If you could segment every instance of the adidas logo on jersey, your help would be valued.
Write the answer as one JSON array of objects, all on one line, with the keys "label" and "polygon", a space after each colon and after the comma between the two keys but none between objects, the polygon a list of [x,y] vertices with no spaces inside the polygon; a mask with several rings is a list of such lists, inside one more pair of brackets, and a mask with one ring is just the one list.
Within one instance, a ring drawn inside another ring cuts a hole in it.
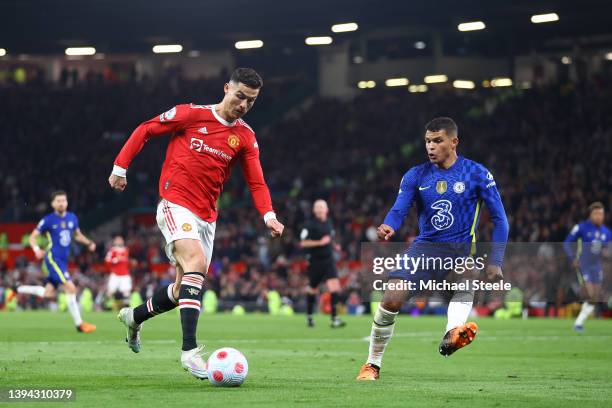
[{"label": "adidas logo on jersey", "polygon": [[208,134],[207,128],[205,127],[203,127],[199,129],[198,132],[204,134]]}]

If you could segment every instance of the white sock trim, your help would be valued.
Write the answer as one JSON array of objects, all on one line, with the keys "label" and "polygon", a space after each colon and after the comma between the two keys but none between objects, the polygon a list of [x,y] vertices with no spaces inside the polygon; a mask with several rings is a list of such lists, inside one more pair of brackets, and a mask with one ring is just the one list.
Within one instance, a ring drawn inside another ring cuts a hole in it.
[{"label": "white sock trim", "polygon": [[392,325],[395,321],[395,319],[399,312],[392,312],[385,309],[380,305],[379,305],[375,313],[374,318],[374,324],[381,326],[387,326]]}]

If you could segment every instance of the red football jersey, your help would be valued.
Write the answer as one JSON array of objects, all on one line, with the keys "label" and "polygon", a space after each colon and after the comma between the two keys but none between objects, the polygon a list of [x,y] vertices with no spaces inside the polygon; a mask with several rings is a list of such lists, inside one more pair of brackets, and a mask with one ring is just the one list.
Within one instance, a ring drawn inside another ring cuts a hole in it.
[{"label": "red football jersey", "polygon": [[129,275],[129,251],[127,247],[120,247],[112,246],[108,252],[105,258],[106,263],[109,264],[110,269],[113,274],[121,276],[125,276]]},{"label": "red football jersey", "polygon": [[229,178],[232,166],[239,161],[250,189],[255,206],[263,217],[274,215],[269,190],[265,182],[259,158],[259,150],[254,131],[241,118],[234,122],[227,122],[214,111],[215,105],[181,104],[160,115],[141,124],[128,139],[117,157],[114,164],[122,169],[127,169],[131,161],[150,137],[172,133],[159,181],[159,195],[171,202],[185,207],[204,220],[212,222],[217,219],[217,200],[223,188],[224,182]]}]

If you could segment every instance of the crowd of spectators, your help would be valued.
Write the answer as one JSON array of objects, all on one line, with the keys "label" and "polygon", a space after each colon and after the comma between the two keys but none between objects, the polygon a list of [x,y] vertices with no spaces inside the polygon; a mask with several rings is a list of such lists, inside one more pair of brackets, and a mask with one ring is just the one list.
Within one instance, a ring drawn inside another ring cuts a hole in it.
[{"label": "crowd of spectators", "polygon": [[[423,141],[424,124],[436,116],[451,116],[459,124],[459,153],[484,164],[494,175],[508,214],[511,242],[561,242],[573,224],[586,217],[585,210],[591,201],[603,201],[608,210],[612,208],[612,78],[599,77],[583,83],[559,83],[545,88],[457,91],[444,85],[423,94],[412,94],[403,89],[369,89],[350,100],[322,99],[313,96],[300,106],[279,108],[276,116],[264,117],[256,112],[267,103],[282,107],[283,94],[291,86],[278,84],[262,91],[262,96],[245,119],[256,128],[262,164],[278,216],[288,229],[281,239],[269,240],[260,217],[251,205],[249,192],[237,170],[222,192],[210,284],[224,300],[261,302],[267,290],[275,289],[292,302],[300,301],[306,284],[301,252],[297,244],[300,227],[311,214],[311,203],[319,197],[328,200],[338,242],[343,250],[338,253],[345,299],[355,299],[358,292],[358,272],[347,265],[360,258],[360,243],[375,240],[375,229],[395,199],[401,177],[408,168],[426,160]],[[106,179],[115,155],[132,129],[140,122],[180,102],[212,103],[221,99],[224,78],[194,81],[178,79],[108,85],[101,81],[69,87],[45,84],[1,88],[0,145],[0,221],[36,221],[48,208],[48,192],[59,187],[69,191],[70,209],[83,217],[116,197],[107,187]],[[120,233],[125,234],[137,266],[134,271],[142,289],[151,282],[150,265],[165,260],[162,237],[155,228],[140,225],[123,213]],[[157,180],[167,140],[160,138],[146,145],[130,169],[130,176],[139,187],[136,205],[154,211],[157,199]],[[103,258],[103,248],[97,254],[77,254],[83,282],[99,287],[104,279],[91,273],[88,266]],[[418,233],[414,210],[395,239],[408,241]],[[479,240],[489,239],[492,227],[485,211],[480,221]],[[32,266],[21,265],[22,276]],[[4,271],[5,278],[17,272]],[[109,238],[97,235],[99,242]]]}]

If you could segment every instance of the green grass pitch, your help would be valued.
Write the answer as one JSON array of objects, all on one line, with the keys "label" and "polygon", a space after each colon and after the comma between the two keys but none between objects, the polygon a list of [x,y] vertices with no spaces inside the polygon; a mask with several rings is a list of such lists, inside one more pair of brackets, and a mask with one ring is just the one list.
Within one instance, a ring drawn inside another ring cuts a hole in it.
[{"label": "green grass pitch", "polygon": [[588,321],[585,334],[573,334],[570,321],[541,319],[502,321],[479,319],[480,332],[473,344],[445,359],[436,351],[445,325],[445,318],[422,317],[418,318],[400,317],[384,360],[381,379],[374,383],[359,383],[354,379],[367,354],[368,343],[363,338],[369,334],[371,317],[347,317],[348,327],[341,329],[329,329],[327,316],[318,315],[315,329],[306,328],[303,316],[287,317],[260,315],[202,315],[197,334],[209,351],[224,346],[239,348],[249,360],[249,377],[241,388],[216,388],[192,377],[182,370],[179,363],[180,325],[177,313],[173,312],[148,321],[143,328],[143,348],[140,354],[133,354],[123,341],[124,329],[112,313],[97,313],[84,316],[99,327],[93,335],[75,332],[68,314],[43,312],[0,313],[0,387],[72,388],[76,390],[76,402],[62,404],[20,403],[16,406],[146,407],[179,406],[227,407],[326,406],[375,407],[407,406],[414,407],[462,406],[467,407],[612,407],[612,321]]}]

